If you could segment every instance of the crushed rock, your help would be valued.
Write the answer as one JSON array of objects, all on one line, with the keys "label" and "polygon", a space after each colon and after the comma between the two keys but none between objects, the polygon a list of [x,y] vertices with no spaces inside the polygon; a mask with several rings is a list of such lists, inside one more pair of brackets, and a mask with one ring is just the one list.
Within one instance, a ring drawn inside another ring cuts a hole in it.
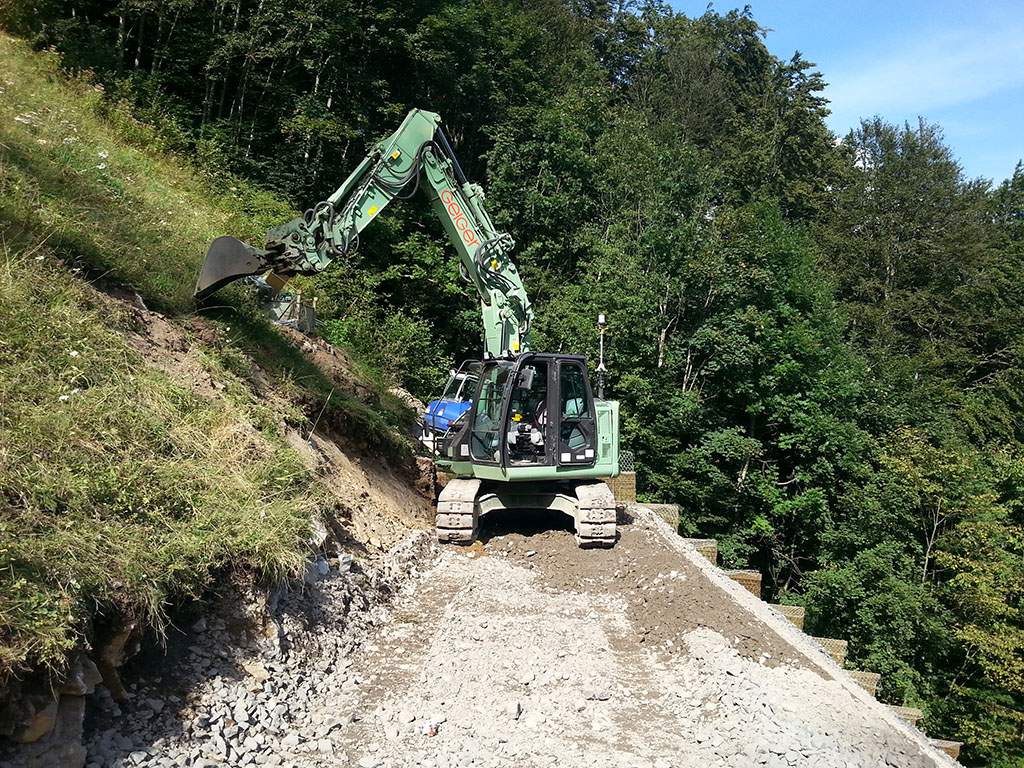
[{"label": "crushed rock", "polygon": [[111,768],[191,766],[300,766],[309,764],[306,753],[316,754],[318,760],[334,755],[333,734],[350,723],[339,711],[325,710],[319,705],[328,700],[357,696],[362,679],[351,658],[362,644],[390,621],[390,604],[425,563],[429,563],[436,546],[428,533],[418,532],[409,536],[385,556],[351,559],[305,588],[272,596],[269,605],[273,617],[262,634],[253,634],[247,608],[224,601],[213,618],[170,642],[162,670],[154,666],[130,687],[129,701],[119,704],[101,687],[93,696],[93,713],[86,742],[88,768]]},{"label": "crushed rock", "polygon": [[[304,592],[281,595],[275,609],[277,638],[254,640],[244,658],[227,650],[225,621],[218,617],[190,638],[183,661],[192,685],[175,693],[167,677],[140,681],[124,714],[146,708],[146,719],[113,716],[113,702],[102,702],[108,713],[96,719],[87,746],[92,767],[223,766],[494,768],[501,766],[644,768],[710,767],[931,768],[945,765],[841,681],[829,676],[804,647],[758,625],[758,618],[717,590],[709,577],[643,521],[624,527],[618,547],[608,551],[578,551],[569,530],[485,518],[481,544],[437,550],[420,534],[378,562],[336,564]],[[146,698],[163,701],[163,708],[146,706]]]}]

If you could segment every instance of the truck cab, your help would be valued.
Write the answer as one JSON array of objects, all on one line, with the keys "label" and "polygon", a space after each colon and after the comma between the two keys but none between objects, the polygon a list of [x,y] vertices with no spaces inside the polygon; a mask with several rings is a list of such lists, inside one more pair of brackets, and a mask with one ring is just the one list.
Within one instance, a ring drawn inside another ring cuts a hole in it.
[{"label": "truck cab", "polygon": [[474,360],[462,362],[458,369],[452,369],[445,387],[440,397],[429,402],[425,411],[421,418],[421,428],[420,441],[429,451],[435,451],[435,442],[448,431],[451,426],[470,409],[477,388],[481,363]]}]

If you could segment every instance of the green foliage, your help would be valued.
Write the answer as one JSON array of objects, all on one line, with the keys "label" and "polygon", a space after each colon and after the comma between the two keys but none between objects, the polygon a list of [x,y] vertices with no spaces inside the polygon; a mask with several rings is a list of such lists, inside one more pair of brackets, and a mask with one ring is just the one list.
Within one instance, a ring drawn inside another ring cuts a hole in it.
[{"label": "green foliage", "polygon": [[[442,113],[468,176],[486,183],[489,211],[518,241],[516,257],[535,303],[537,347],[595,355],[595,314],[608,313],[609,390],[622,402],[623,442],[637,455],[640,493],[649,500],[681,503],[684,533],[717,536],[726,563],[761,568],[768,595],[806,604],[810,630],[849,639],[853,664],[885,673],[886,700],[923,705],[933,734],[965,741],[970,764],[1020,765],[1024,706],[1021,598],[1024,405],[1024,165],[999,187],[964,177],[936,125],[896,126],[870,119],[837,144],[825,125],[824,77],[798,53],[783,61],[769,52],[750,10],[688,17],[659,2],[627,3],[492,0],[355,3],[350,0],[97,3],[15,2],[5,11],[5,22],[40,46],[56,46],[67,69],[92,69],[107,96],[82,84],[75,97],[123,126],[111,173],[75,147],[14,145],[18,160],[0,181],[38,228],[56,222],[52,242],[172,308],[184,307],[194,261],[167,259],[167,239],[198,252],[213,233],[258,237],[259,227],[289,218],[269,187],[303,210],[324,197],[412,105]],[[479,350],[479,312],[440,229],[422,199],[394,204],[366,233],[355,257],[302,286],[318,296],[329,339],[351,345],[381,380],[429,397],[450,364]],[[153,187],[146,144],[190,150],[219,192],[211,198],[166,166]],[[278,372],[325,386],[282,348],[248,327],[238,346]],[[371,408],[348,402],[343,408],[378,435],[400,420],[381,397]],[[62,189],[88,204],[69,227]],[[40,139],[63,140],[49,111]],[[225,169],[251,180],[223,181]]]},{"label": "green foliage", "polygon": [[329,320],[325,325],[324,336],[330,343],[350,349],[363,361],[378,371],[390,386],[401,386],[416,392],[436,391],[443,386],[447,373],[444,361],[431,347],[431,327],[423,321],[399,312],[382,316],[365,307],[349,313],[345,318]]},{"label": "green foliage", "polygon": [[[926,123],[898,128],[873,119],[845,139],[852,166],[833,212],[814,226],[830,254],[829,269],[850,318],[849,339],[866,359],[874,380],[874,401],[864,411],[865,422],[879,438],[869,476],[838,500],[836,523],[826,537],[823,557],[839,569],[882,546],[902,559],[891,566],[902,584],[885,584],[888,596],[909,588],[916,568],[920,587],[887,610],[911,622],[903,634],[881,615],[864,622],[863,642],[851,648],[853,660],[882,669],[878,650],[867,641],[872,632],[885,639],[885,653],[907,668],[890,682],[890,695],[925,703],[928,726],[966,741],[965,759],[978,764],[1011,765],[1024,758],[1020,736],[1024,708],[1020,598],[1020,476],[1022,331],[1019,169],[995,191],[984,180],[966,181],[936,127]],[[810,576],[808,597],[834,616],[824,592],[815,597],[821,572]],[[942,638],[933,638],[933,616],[943,615]],[[919,613],[919,605],[931,605],[926,616]]]}]

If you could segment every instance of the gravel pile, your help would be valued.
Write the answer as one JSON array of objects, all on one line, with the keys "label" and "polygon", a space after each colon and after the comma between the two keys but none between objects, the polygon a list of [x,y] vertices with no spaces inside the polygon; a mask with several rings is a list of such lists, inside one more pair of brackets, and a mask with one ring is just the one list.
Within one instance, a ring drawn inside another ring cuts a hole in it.
[{"label": "gravel pile", "polygon": [[215,618],[199,620],[188,632],[187,640],[170,647],[160,675],[145,676],[129,687],[130,701],[118,705],[101,686],[94,696],[95,714],[87,743],[89,768],[251,766],[296,766],[309,764],[305,754],[320,747],[330,756],[328,736],[347,723],[323,704],[326,700],[354,699],[361,681],[351,658],[365,637],[389,621],[389,603],[434,547],[427,534],[416,534],[379,561],[371,563],[346,556],[313,562],[306,577],[307,589],[273,597],[270,605],[274,618],[262,633],[252,633],[244,605],[221,605]]},{"label": "gravel pile", "polygon": [[[372,665],[382,671],[363,688],[358,720],[339,733],[338,748],[349,762],[362,768],[544,766],[631,768],[789,766],[922,768],[936,764],[883,719],[875,718],[839,684],[795,663],[745,657],[748,644],[706,628],[688,631],[680,641],[648,646],[629,618],[626,596],[550,588],[539,569],[517,562],[492,539],[493,554],[476,558],[445,552],[416,604],[442,609],[428,639],[420,623],[393,625],[385,643],[372,655]],[[658,575],[649,589],[668,595],[668,583],[682,584],[693,575],[680,570]]]}]

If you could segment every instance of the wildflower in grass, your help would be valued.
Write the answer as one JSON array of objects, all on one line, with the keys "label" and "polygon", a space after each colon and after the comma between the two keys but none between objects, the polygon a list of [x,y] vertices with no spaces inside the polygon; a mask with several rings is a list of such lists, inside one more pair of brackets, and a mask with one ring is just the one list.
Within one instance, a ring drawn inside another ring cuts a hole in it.
[{"label": "wildflower in grass", "polygon": [[60,402],[66,402],[73,396],[81,392],[81,388],[76,387],[66,393],[62,394],[57,397]]}]

